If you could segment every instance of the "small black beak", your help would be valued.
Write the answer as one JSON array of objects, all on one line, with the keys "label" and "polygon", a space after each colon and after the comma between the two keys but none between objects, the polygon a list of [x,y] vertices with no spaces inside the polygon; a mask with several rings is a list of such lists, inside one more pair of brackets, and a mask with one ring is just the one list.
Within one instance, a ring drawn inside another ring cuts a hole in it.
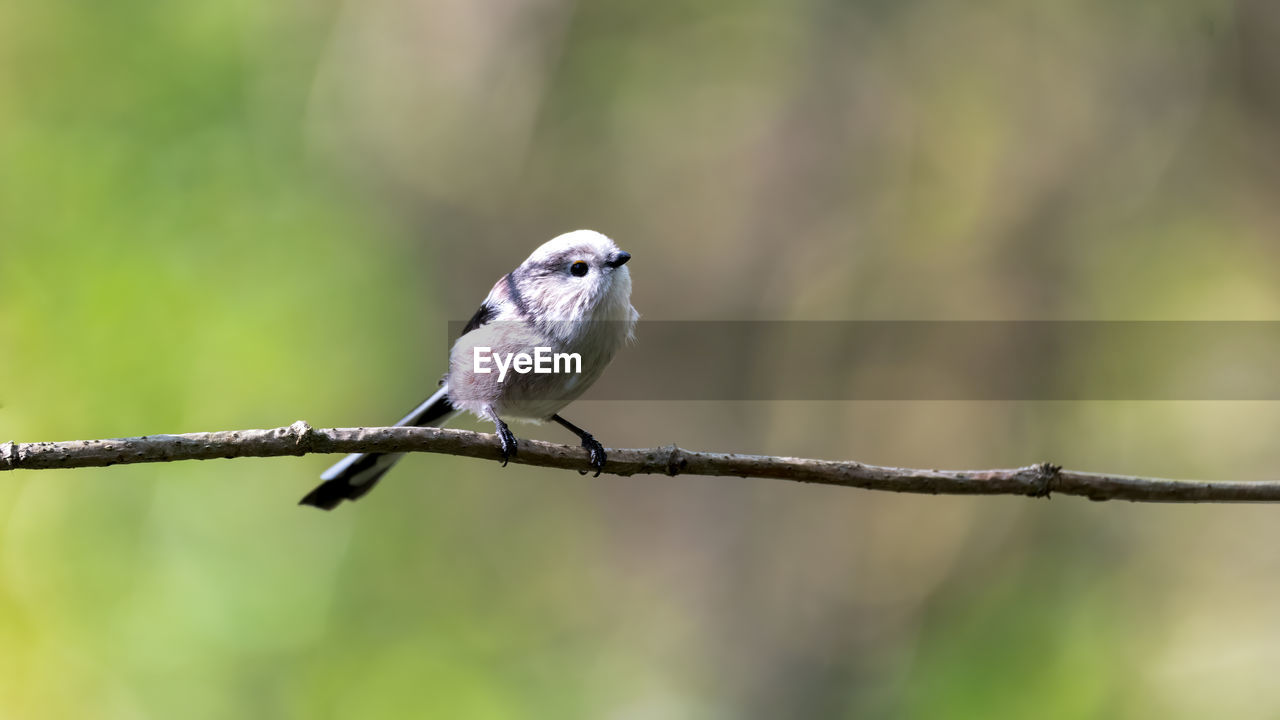
[{"label": "small black beak", "polygon": [[605,264],[615,269],[623,265],[631,259],[631,254],[624,251],[620,251],[609,261]]}]

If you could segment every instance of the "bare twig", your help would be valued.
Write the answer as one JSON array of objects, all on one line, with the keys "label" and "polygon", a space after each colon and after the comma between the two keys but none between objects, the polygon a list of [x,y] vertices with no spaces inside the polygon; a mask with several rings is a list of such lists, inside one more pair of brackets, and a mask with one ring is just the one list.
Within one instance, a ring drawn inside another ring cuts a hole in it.
[{"label": "bare twig", "polygon": [[[610,449],[604,472],[622,476],[645,474],[758,477],[877,490],[931,494],[1047,496],[1051,493],[1083,496],[1095,500],[1121,500],[1153,502],[1280,502],[1280,481],[1232,482],[1172,480],[1068,471],[1047,463],[1003,470],[948,471],[911,469],[867,465],[855,462],[688,451],[673,445],[650,449]],[[314,429],[301,420],[285,428],[148,436],[106,440],[0,444],[0,471],[95,467],[123,464],[245,457],[269,457],[323,453],[420,451],[498,460],[501,452],[493,435],[453,429],[403,427]],[[588,469],[585,451],[577,447],[523,439],[512,463],[578,470]]]}]

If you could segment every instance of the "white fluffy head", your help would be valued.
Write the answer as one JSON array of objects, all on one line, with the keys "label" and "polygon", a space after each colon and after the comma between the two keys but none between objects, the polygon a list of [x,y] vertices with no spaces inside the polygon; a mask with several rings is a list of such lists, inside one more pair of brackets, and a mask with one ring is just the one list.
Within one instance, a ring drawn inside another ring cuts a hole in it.
[{"label": "white fluffy head", "polygon": [[630,304],[631,280],[626,263],[632,256],[622,250],[607,236],[591,230],[576,230],[556,237],[537,248],[512,274],[516,287],[523,301],[537,318],[547,321],[610,321],[633,322],[635,313]]}]

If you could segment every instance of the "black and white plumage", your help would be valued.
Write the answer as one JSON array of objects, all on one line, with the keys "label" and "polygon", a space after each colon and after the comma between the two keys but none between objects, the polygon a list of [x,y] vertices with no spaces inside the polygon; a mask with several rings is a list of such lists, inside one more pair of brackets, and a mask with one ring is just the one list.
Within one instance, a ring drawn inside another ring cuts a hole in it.
[{"label": "black and white plumage", "polygon": [[[516,454],[518,445],[505,420],[554,421],[579,436],[598,475],[606,460],[604,447],[587,432],[560,417],[557,412],[581,395],[601,374],[619,348],[632,339],[638,314],[630,303],[631,280],[626,263],[632,257],[604,235],[590,230],[578,230],[555,237],[535,250],[518,268],[499,279],[451,349],[449,371],[441,388],[396,424],[402,426],[440,426],[462,410],[494,423],[505,459]],[[330,511],[344,500],[356,500],[371,490],[403,454],[358,453],[348,456],[321,475],[323,482],[299,502]],[[494,356],[531,351],[539,346],[557,353],[576,354],[581,358],[580,372],[508,373],[500,383],[498,373],[475,373],[475,350],[486,346]]]}]

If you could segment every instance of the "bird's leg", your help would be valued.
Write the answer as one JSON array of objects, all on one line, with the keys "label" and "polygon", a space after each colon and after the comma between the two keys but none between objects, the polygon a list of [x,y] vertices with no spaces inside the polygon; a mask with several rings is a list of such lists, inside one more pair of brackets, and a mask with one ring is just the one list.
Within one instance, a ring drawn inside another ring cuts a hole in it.
[{"label": "bird's leg", "polygon": [[505,467],[508,462],[509,458],[516,456],[518,448],[517,440],[508,427],[506,423],[499,419],[495,423],[496,427],[496,431],[500,440],[503,459],[502,466]]},{"label": "bird's leg", "polygon": [[[575,434],[581,439],[582,445],[588,452],[590,466],[596,471],[594,477],[598,477],[603,469],[607,459],[605,448],[589,433],[566,420],[557,414],[551,416],[551,419]],[[585,475],[587,471],[578,472]]]},{"label": "bird's leg", "polygon": [[495,424],[496,432],[500,442],[502,457],[502,467],[507,465],[509,458],[516,456],[518,448],[518,444],[516,438],[507,425],[497,414],[492,408],[485,408],[484,416]]}]

